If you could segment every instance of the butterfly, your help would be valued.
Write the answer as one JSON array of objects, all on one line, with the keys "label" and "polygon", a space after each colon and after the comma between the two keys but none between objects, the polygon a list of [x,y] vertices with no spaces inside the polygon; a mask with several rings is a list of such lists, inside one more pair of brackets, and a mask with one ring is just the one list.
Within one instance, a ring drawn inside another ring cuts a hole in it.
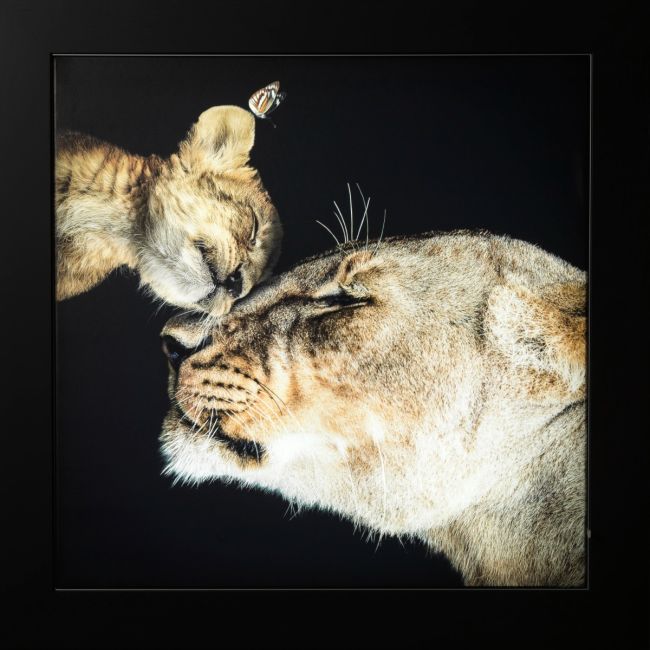
[{"label": "butterfly", "polygon": [[286,92],[280,92],[280,82],[276,81],[258,90],[249,98],[249,107],[255,116],[261,119],[268,119],[274,127],[276,126],[268,116],[271,112],[273,112],[286,97]]}]

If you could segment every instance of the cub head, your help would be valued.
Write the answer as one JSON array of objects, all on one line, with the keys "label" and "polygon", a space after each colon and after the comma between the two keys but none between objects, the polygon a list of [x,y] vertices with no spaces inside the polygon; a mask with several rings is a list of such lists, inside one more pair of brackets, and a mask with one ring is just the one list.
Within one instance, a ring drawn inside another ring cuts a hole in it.
[{"label": "cub head", "polygon": [[140,232],[138,267],[142,283],[167,302],[187,309],[219,315],[227,312],[236,300],[246,295],[254,285],[269,275],[279,255],[281,228],[277,212],[263,186],[257,171],[247,164],[254,141],[255,123],[253,115],[236,106],[215,106],[202,113],[175,154],[161,164],[158,173],[151,180],[148,205]]},{"label": "cub head", "polygon": [[[529,449],[511,440],[540,427],[540,421],[581,397],[584,384],[584,317],[578,312],[585,295],[561,287],[585,284],[579,271],[528,244],[494,237],[453,235],[388,240],[377,250],[337,250],[312,259],[261,286],[226,315],[207,324],[190,316],[172,318],[163,330],[163,346],[170,363],[169,392],[172,404],[160,436],[168,472],[191,482],[221,478],[274,490],[301,504],[316,505],[342,513],[379,531],[412,534],[451,516],[495,477],[494,462],[481,463],[481,454],[500,454],[497,447]],[[505,272],[512,272],[512,281],[523,290],[506,289]],[[567,309],[552,296],[562,296],[573,304]],[[541,286],[555,287],[546,298]]]}]

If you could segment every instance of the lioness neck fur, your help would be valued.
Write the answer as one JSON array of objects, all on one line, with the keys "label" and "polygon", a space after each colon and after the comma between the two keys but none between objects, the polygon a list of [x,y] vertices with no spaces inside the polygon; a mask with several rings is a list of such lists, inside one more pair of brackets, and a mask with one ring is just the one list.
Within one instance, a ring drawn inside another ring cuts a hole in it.
[{"label": "lioness neck fur", "polygon": [[82,134],[63,132],[57,138],[55,174],[56,186],[57,300],[62,300],[87,291],[99,283],[115,268],[125,266],[136,270],[143,285],[156,297],[174,305],[215,314],[226,313],[235,300],[247,294],[254,285],[269,274],[279,255],[281,229],[277,213],[255,170],[247,164],[254,140],[255,122],[252,114],[236,106],[217,106],[204,111],[179,146],[179,151],[165,160],[153,154],[146,157],[131,154],[115,146]]},{"label": "lioness neck fur", "polygon": [[504,237],[463,232],[388,239],[377,248],[338,250],[310,259],[258,289],[207,331],[189,317],[171,319],[163,333],[171,368],[169,389],[172,402],[161,437],[168,472],[193,483],[218,477],[276,491],[295,503],[335,511],[381,534],[415,536],[448,556],[469,585],[583,585],[585,573],[585,273],[530,244]]}]

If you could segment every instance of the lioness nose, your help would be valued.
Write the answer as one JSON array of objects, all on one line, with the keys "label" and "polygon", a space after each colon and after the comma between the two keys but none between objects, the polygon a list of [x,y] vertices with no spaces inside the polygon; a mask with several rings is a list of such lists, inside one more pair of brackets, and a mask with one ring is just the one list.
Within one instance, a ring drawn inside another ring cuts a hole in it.
[{"label": "lioness nose", "polygon": [[195,346],[189,346],[172,336],[165,334],[162,338],[162,348],[173,368],[177,371],[183,361],[192,354],[202,349],[211,343],[212,339],[210,335]]}]

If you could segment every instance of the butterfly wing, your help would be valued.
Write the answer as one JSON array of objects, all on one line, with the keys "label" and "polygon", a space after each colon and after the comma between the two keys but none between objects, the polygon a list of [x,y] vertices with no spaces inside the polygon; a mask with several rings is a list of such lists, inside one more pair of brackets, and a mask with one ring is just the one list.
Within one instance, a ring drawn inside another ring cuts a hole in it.
[{"label": "butterfly wing", "polygon": [[255,92],[249,99],[249,109],[258,117],[264,119],[269,114],[276,109],[280,102],[286,97],[286,93],[279,91],[280,86],[279,81],[276,81]]},{"label": "butterfly wing", "polygon": [[270,91],[265,88],[260,90],[259,90],[254,93],[249,100],[249,107],[254,114],[259,117],[263,117],[276,98],[272,90]]},{"label": "butterfly wing", "polygon": [[280,83],[279,81],[275,81],[270,84],[266,86],[266,89],[273,92],[274,94],[278,94],[280,90]]},{"label": "butterfly wing", "polygon": [[268,107],[265,112],[264,117],[265,117],[277,109],[281,102],[286,96],[285,92],[276,95],[272,103]]}]

